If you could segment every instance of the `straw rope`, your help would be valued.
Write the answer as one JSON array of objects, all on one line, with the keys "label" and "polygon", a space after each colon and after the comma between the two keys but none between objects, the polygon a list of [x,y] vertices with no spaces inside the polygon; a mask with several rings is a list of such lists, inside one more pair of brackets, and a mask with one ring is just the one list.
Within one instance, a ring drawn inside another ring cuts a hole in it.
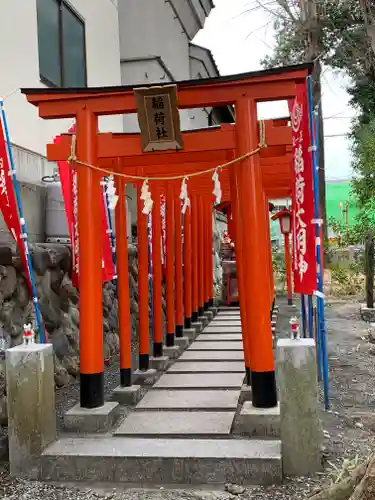
[{"label": "straw rope", "polygon": [[265,128],[264,121],[260,121],[260,141],[258,147],[254,150],[225,163],[212,168],[186,174],[174,176],[165,176],[159,177],[155,176],[141,176],[126,174],[118,172],[114,172],[111,170],[78,160],[76,156],[76,134],[72,134],[71,154],[67,160],[69,164],[78,164],[107,175],[111,175],[133,180],[146,181],[165,181],[182,180],[207,174],[212,172],[219,171],[242,161],[258,153],[263,149],[267,147],[265,135]]}]

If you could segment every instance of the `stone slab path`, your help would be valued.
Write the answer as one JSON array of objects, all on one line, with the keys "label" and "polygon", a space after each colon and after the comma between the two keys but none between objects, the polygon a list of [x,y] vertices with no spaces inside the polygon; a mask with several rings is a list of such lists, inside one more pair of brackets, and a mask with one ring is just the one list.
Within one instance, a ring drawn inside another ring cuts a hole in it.
[{"label": "stone slab path", "polygon": [[131,412],[124,413],[125,417],[118,425],[112,436],[90,437],[85,439],[65,437],[49,447],[42,456],[42,478],[51,481],[107,481],[125,483],[136,481],[140,484],[204,484],[208,483],[267,484],[282,481],[281,444],[279,440],[257,440],[233,435],[245,373],[239,308],[221,311],[173,364],[146,393],[143,398]]}]

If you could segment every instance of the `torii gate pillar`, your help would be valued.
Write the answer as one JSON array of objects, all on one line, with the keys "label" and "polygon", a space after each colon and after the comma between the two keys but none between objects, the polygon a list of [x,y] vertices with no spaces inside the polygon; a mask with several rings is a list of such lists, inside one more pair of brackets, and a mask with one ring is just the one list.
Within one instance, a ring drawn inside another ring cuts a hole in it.
[{"label": "torii gate pillar", "polygon": [[[101,217],[100,206],[101,193],[100,174],[85,166],[77,164],[78,190],[79,261],[80,316],[80,404],[82,408],[96,408],[104,405],[104,370],[103,337],[102,282],[102,268],[101,231],[99,221]],[[84,106],[77,114],[77,135],[80,139],[77,143],[77,156],[80,161],[95,165],[97,161],[97,140],[98,120],[96,115]]]},{"label": "torii gate pillar", "polygon": [[[259,155],[253,155],[242,161],[233,169],[237,177],[236,192],[242,217],[241,231],[236,236],[236,241],[241,239],[240,243],[242,250],[239,257],[242,261],[239,266],[243,276],[244,287],[240,287],[240,307],[246,309],[245,335],[250,348],[251,370],[252,398],[253,406],[263,408],[275,407],[277,403],[276,381],[271,326],[269,312],[270,308],[269,299],[269,264],[266,243],[267,233],[264,212],[264,198]],[[241,156],[257,148],[258,143],[257,116],[256,102],[244,95],[236,101],[237,151],[237,155]],[[245,295],[241,298],[241,288]]]}]

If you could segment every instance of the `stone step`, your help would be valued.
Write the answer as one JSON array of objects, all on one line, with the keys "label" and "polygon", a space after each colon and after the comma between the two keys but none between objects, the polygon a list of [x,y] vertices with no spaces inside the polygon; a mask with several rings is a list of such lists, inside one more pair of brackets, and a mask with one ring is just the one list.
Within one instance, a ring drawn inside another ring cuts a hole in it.
[{"label": "stone step", "polygon": [[213,341],[221,341],[219,342],[225,341],[223,342],[230,341],[241,341],[242,343],[242,334],[240,333],[232,333],[226,334],[228,333],[215,334],[217,335],[216,337],[214,332],[208,333],[203,332],[205,333],[200,334],[198,338],[197,337],[196,342],[208,341],[212,342]]},{"label": "stone step", "polygon": [[68,482],[75,481],[103,483],[136,483],[141,487],[159,485],[199,485],[232,483],[236,484],[253,485],[282,483],[281,446],[280,441],[268,441],[232,439],[209,440],[205,439],[150,439],[111,437],[91,438],[74,438],[61,438],[47,448],[41,458],[41,480],[46,481],[57,481]]},{"label": "stone step", "polygon": [[240,389],[244,380],[244,373],[190,373],[188,374],[164,374],[153,386],[150,390],[161,389],[177,389],[181,390],[190,389],[200,389],[204,390],[217,389]]},{"label": "stone step", "polygon": [[206,333],[212,333],[210,332],[217,333],[239,333],[243,332],[241,326],[216,326],[211,323],[208,327],[205,328],[203,332]]},{"label": "stone step", "polygon": [[235,410],[223,412],[214,412],[192,411],[188,412],[174,411],[137,411],[129,414],[114,433],[117,436],[152,438],[157,438],[161,437],[170,438],[226,438],[230,437],[232,426],[235,416]]},{"label": "stone step", "polygon": [[244,355],[243,351],[186,351],[179,357],[179,362],[183,362],[187,361],[191,362],[220,361],[244,361]]},{"label": "stone step", "polygon": [[243,346],[242,339],[238,341],[222,341],[224,342],[216,341],[198,341],[200,342],[195,341],[188,349],[188,351],[219,351],[223,350],[224,351],[243,351]]},{"label": "stone step", "polygon": [[215,361],[209,362],[192,362],[186,361],[182,362],[178,361],[172,365],[166,373],[231,373],[244,373],[245,369],[243,361],[223,361],[219,362]]},{"label": "stone step", "polygon": [[221,320],[219,317],[218,319],[211,322],[210,325],[211,328],[216,327],[230,327],[241,326],[241,320],[234,319],[230,320],[221,321]]},{"label": "stone step", "polygon": [[240,394],[240,390],[187,390],[183,391],[175,390],[154,390],[148,392],[139,403],[134,411],[158,410],[163,411],[167,410],[180,411],[200,411],[204,410],[215,411],[236,411]]}]

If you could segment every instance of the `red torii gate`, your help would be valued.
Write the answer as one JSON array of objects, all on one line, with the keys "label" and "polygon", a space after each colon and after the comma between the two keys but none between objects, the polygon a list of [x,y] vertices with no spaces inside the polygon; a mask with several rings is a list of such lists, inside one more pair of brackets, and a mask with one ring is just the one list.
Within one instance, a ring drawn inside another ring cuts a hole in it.
[{"label": "red torii gate", "polygon": [[[235,156],[235,125],[222,125],[222,127],[183,132],[185,147],[181,153],[168,152],[168,165],[159,165],[164,155],[156,154],[146,156],[141,153],[139,134],[99,134],[98,138],[99,144],[98,165],[112,173],[120,172],[136,176],[144,175],[150,177],[155,206],[153,212],[153,255],[157,256],[153,265],[154,356],[159,357],[163,355],[162,334],[161,275],[159,223],[157,221],[160,217],[160,193],[166,190],[168,199],[167,224],[167,237],[172,233],[173,219],[175,217],[175,234],[174,249],[170,238],[167,259],[167,346],[174,346],[174,336],[183,337],[183,327],[189,328],[192,321],[196,321],[213,300],[213,288],[212,279],[213,273],[211,253],[212,230],[208,233],[212,199],[212,172],[190,178],[188,184],[189,192],[193,193],[193,204],[195,208],[199,202],[203,219],[197,217],[192,221],[195,236],[200,230],[206,234],[193,238],[194,246],[189,237],[191,218],[189,209],[185,218],[185,232],[188,236],[185,246],[185,280],[182,275],[181,218],[178,194],[180,189],[180,179],[169,184],[175,184],[174,190],[168,189],[163,181],[156,182],[151,179],[156,176],[179,176],[182,170],[187,175],[218,167],[218,161],[222,162]],[[286,119],[263,121],[267,148],[260,150],[263,188],[267,197],[289,195],[292,181],[291,156],[289,152],[292,139],[291,130]],[[59,142],[47,146],[49,160],[57,161],[68,157],[71,151],[71,135],[64,135]],[[141,328],[140,370],[148,370],[147,328]],[[230,200],[230,166],[221,170],[220,179],[224,200]],[[274,289],[270,243],[267,248],[269,258],[270,310],[274,300]],[[122,384],[131,385],[130,367],[121,366]],[[122,320],[120,330],[121,348],[126,351],[127,331]],[[248,384],[250,384],[250,354],[245,347],[245,360]],[[127,298],[125,303],[120,299],[125,295],[120,292],[119,317],[123,317],[122,310],[128,307]],[[191,249],[195,264],[193,268],[193,287],[191,281],[191,263],[188,257]],[[198,154],[206,160],[198,163],[191,163]],[[139,166],[139,157],[143,158],[147,166]],[[198,219],[207,227],[198,229]],[[148,314],[145,308],[141,307],[142,314]],[[140,228],[140,234],[144,233],[144,228]],[[175,280],[175,294],[172,288]],[[127,357],[124,364],[130,363]],[[275,186],[275,174],[278,178]],[[186,287],[183,294],[183,282]],[[244,335],[244,347],[247,340]],[[125,210],[122,205],[118,210]],[[174,273],[174,256],[176,260]],[[117,178],[118,185],[121,178]],[[117,218],[124,216],[117,214]],[[125,339],[122,332],[126,332]],[[146,323],[141,321],[142,326]]]},{"label": "red torii gate", "polygon": [[[236,156],[241,159],[233,170],[232,197],[239,271],[241,277],[240,296],[241,311],[247,314],[243,329],[251,354],[251,376],[253,405],[259,407],[274,407],[277,403],[275,372],[269,311],[268,268],[266,246],[267,230],[264,214],[265,204],[259,155],[246,156],[249,152],[257,149],[258,141],[256,102],[263,101],[293,99],[296,93],[296,83],[304,81],[312,69],[312,64],[229,77],[177,83],[179,109],[189,108],[236,105]],[[81,262],[80,277],[81,349],[81,407],[94,408],[104,405],[104,369],[103,358],[101,264],[100,229],[96,223],[99,219],[100,179],[101,175],[84,164],[98,165],[98,115],[132,113],[137,111],[132,87],[99,89],[35,89],[23,90],[30,102],[38,107],[40,116],[45,119],[62,118],[76,118],[77,128],[78,215]],[[140,263],[147,263],[147,243],[141,230],[139,245]],[[147,293],[147,274],[142,273],[139,284],[140,294]],[[140,217],[139,225],[146,224],[145,218]],[[163,161],[167,162],[168,154],[164,153]]]}]

